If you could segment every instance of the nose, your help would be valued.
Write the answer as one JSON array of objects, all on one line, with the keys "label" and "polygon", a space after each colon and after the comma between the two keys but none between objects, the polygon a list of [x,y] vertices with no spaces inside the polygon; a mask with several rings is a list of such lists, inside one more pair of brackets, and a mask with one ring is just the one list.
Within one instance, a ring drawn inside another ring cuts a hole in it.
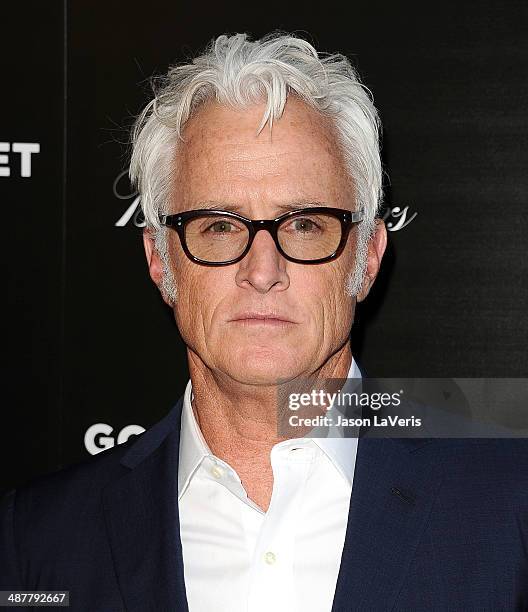
[{"label": "nose", "polygon": [[252,287],[260,293],[264,294],[272,290],[286,290],[289,285],[289,277],[286,271],[286,261],[279,252],[270,233],[262,228],[258,229],[249,251],[244,258],[240,261],[236,276],[236,284],[242,288]]}]

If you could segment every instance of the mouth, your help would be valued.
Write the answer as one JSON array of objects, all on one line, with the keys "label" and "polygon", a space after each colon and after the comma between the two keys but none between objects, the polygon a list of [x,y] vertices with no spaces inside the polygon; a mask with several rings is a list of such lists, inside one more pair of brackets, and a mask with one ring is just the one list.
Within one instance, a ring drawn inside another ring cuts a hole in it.
[{"label": "mouth", "polygon": [[228,322],[251,326],[282,327],[296,325],[296,322],[292,321],[284,316],[276,313],[264,313],[247,312],[237,315]]}]

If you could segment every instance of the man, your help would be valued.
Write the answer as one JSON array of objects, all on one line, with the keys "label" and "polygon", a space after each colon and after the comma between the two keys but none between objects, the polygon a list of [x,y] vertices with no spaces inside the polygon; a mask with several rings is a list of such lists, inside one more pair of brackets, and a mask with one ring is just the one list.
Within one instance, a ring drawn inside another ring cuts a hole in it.
[{"label": "man", "polygon": [[[187,349],[190,378],[185,394],[167,416],[139,438],[8,494],[2,505],[1,589],[69,590],[72,609],[92,611],[190,610],[194,612],[400,610],[519,610],[528,608],[527,522],[528,462],[525,442],[515,441],[285,437],[277,434],[277,390],[307,378],[352,378],[360,376],[349,341],[356,303],[366,297],[376,277],[386,245],[386,230],[376,215],[382,192],[377,112],[347,59],[340,55],[320,57],[310,44],[293,36],[272,35],[255,42],[239,35],[221,36],[191,64],[172,68],[153,100],[140,115],[134,131],[131,176],[139,188],[147,225],[144,242],[150,274],[173,313]],[[160,364],[160,376],[169,377],[174,364]]]}]

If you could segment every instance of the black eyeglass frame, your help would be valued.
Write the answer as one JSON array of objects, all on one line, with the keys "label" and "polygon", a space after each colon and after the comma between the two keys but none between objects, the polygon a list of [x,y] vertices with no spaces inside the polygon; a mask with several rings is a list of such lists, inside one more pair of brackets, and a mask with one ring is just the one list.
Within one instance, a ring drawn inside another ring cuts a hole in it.
[{"label": "black eyeglass frame", "polygon": [[[251,248],[254,238],[259,230],[267,230],[272,237],[279,253],[286,259],[294,263],[309,264],[320,264],[336,259],[344,249],[352,226],[362,221],[364,217],[363,209],[354,212],[338,208],[324,207],[309,207],[302,209],[290,211],[274,219],[252,220],[233,212],[216,209],[200,209],[187,211],[169,215],[159,215],[160,223],[175,230],[179,236],[181,245],[188,258],[198,264],[210,266],[219,266],[230,265],[243,259]],[[305,260],[292,257],[286,254],[281,247],[277,234],[279,226],[286,220],[292,217],[320,213],[328,214],[339,219],[341,223],[341,239],[336,249],[331,255],[315,260]],[[190,220],[203,215],[232,218],[242,222],[248,229],[249,234],[247,246],[240,255],[230,260],[223,262],[211,262],[195,257],[188,249],[185,236],[185,226]]]}]

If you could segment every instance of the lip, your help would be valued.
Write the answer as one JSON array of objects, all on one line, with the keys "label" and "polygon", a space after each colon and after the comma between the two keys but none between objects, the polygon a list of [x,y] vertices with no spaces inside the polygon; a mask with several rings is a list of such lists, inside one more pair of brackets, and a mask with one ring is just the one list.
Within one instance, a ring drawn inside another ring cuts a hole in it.
[{"label": "lip", "polygon": [[295,322],[280,314],[271,312],[267,313],[248,312],[244,312],[238,314],[229,321],[233,322],[258,325],[256,324],[265,325],[276,325],[295,324]]}]

